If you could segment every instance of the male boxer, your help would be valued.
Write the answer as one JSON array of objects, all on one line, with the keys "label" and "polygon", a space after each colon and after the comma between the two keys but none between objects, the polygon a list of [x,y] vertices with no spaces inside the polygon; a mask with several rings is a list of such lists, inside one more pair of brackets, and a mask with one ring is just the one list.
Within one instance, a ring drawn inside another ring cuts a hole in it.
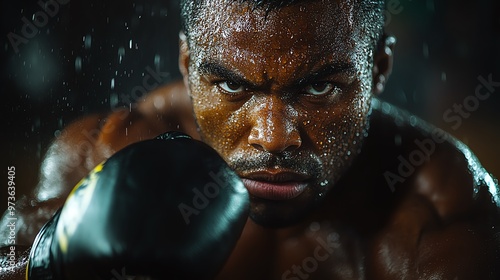
[{"label": "male boxer", "polygon": [[498,187],[467,147],[450,136],[375,98],[383,89],[391,70],[394,39],[383,32],[383,1],[353,0],[307,1],[223,0],[182,1],[182,15],[185,25],[180,42],[180,67],[184,80],[156,90],[132,110],[87,117],[69,126],[50,148],[43,163],[40,183],[31,197],[25,199],[19,223],[18,239],[29,245],[40,228],[61,205],[71,188],[96,165],[130,143],[153,137],[167,130],[181,130],[213,147],[242,179],[250,195],[250,215],[240,239],[217,279],[499,279],[499,207]]}]

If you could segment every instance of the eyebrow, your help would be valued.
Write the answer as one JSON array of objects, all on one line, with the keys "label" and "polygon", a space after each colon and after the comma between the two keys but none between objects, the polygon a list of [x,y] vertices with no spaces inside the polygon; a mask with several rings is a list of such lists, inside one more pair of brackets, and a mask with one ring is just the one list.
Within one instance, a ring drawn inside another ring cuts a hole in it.
[{"label": "eyebrow", "polygon": [[299,79],[293,83],[296,86],[305,86],[337,74],[346,73],[354,73],[355,67],[353,63],[348,62],[346,63],[334,63],[325,65],[313,72],[304,77]]},{"label": "eyebrow", "polygon": [[258,86],[246,79],[241,75],[235,72],[230,70],[224,66],[220,63],[216,62],[202,62],[198,67],[198,69],[202,75],[211,75],[216,76],[222,79],[234,82],[243,86],[250,87],[256,87]]},{"label": "eyebrow", "polygon": [[[292,86],[306,86],[310,84],[321,80],[333,75],[343,73],[354,73],[355,65],[349,62],[347,63],[334,63],[325,65],[313,72],[291,83]],[[246,79],[242,75],[230,70],[220,63],[218,62],[202,62],[198,67],[198,69],[202,75],[213,75],[225,80],[228,80],[249,88],[255,88],[259,86]]]}]

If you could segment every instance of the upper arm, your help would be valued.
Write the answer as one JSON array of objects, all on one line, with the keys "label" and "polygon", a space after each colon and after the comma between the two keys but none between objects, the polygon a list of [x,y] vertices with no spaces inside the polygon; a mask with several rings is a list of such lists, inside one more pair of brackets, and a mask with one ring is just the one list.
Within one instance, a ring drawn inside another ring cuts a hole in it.
[{"label": "upper arm", "polygon": [[82,178],[96,165],[103,160],[106,154],[106,150],[103,145],[99,145],[98,140],[101,133],[101,129],[105,122],[105,115],[91,115],[76,121],[63,130],[60,136],[55,139],[50,146],[41,165],[39,184],[35,189],[33,195],[37,201],[44,201],[59,198],[65,198],[69,193],[75,184]]},{"label": "upper arm", "polygon": [[498,279],[500,271],[497,267],[500,257],[500,214],[497,202],[498,198],[497,185],[469,150],[465,146],[451,145],[447,143],[436,147],[429,160],[420,166],[398,195],[399,199],[391,216],[382,231],[376,235],[374,245],[373,270],[388,279],[457,279]]},{"label": "upper arm", "polygon": [[448,279],[497,279],[499,271],[496,264],[500,261],[500,244],[499,240],[500,226],[500,215],[498,201],[498,186],[471,151],[463,144],[457,141],[438,149],[430,162],[422,167],[416,178],[417,192],[426,199],[436,215],[436,222],[430,227],[422,231],[417,249],[418,254],[417,263],[422,273],[428,277],[439,276]]}]

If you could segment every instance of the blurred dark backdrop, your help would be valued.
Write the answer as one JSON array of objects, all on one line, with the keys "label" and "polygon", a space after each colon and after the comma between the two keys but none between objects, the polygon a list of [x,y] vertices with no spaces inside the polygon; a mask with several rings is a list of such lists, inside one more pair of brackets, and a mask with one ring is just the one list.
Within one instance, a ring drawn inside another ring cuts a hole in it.
[{"label": "blurred dark backdrop", "polygon": [[[47,0],[35,1],[20,0],[16,1],[2,1],[1,15],[0,90],[2,97],[1,107],[3,125],[0,166],[3,170],[0,206],[2,213],[7,205],[6,193],[7,166],[16,166],[17,198],[36,185],[40,162],[52,138],[60,133],[62,128],[76,118],[91,112],[109,110],[120,103],[121,96],[132,95],[134,87],[142,85],[142,78],[150,68],[169,73],[168,78],[161,78],[163,83],[179,77],[177,66],[177,39],[179,27],[178,1],[156,0],[84,0],[59,0],[58,7],[47,5],[52,11],[45,21],[41,12]],[[466,97],[474,95],[479,75],[500,82],[500,2],[491,0],[468,1],[436,0],[389,0],[391,6],[387,9],[388,31],[398,37],[394,71],[383,98],[406,109],[452,133],[471,147],[485,166],[496,176],[500,176],[500,130],[500,87],[455,129],[443,119],[443,114],[455,104],[462,104]],[[24,30],[28,36],[23,36],[23,26],[34,19],[38,20],[36,30]],[[13,34],[29,38],[20,38]]]}]

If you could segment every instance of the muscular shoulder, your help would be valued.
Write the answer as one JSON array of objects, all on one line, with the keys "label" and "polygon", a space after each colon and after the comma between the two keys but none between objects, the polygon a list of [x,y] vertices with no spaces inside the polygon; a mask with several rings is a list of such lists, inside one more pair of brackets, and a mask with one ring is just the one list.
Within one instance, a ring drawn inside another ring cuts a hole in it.
[{"label": "muscular shoulder", "polygon": [[493,178],[481,165],[479,161],[469,148],[449,134],[389,104],[376,100],[374,104],[373,121],[374,130],[383,130],[378,136],[385,141],[391,139],[394,152],[391,156],[392,161],[389,168],[384,173],[384,178],[389,187],[395,192],[401,187],[405,187],[410,194],[426,199],[443,221],[452,220],[469,215],[481,209],[496,214],[500,201],[498,186]]},{"label": "muscular shoulder", "polygon": [[160,130],[164,130],[166,126],[170,130],[175,130],[184,132],[196,139],[199,139],[195,123],[191,101],[183,81],[177,81],[170,84],[163,86],[152,92],[147,96],[145,100],[137,104],[137,111],[149,124],[149,126],[157,126]]},{"label": "muscular shoulder", "polygon": [[468,279],[498,279],[496,264],[500,258],[500,244],[498,229],[500,225],[498,186],[493,178],[481,165],[470,149],[450,135],[388,104],[375,100],[371,122],[371,126],[363,159],[375,170],[370,178],[378,178],[378,191],[386,191],[384,197],[391,197],[383,202],[387,205],[383,222],[374,238],[372,272],[384,275],[386,279],[393,277],[399,279],[417,275],[423,279],[454,279],[458,276]]}]

